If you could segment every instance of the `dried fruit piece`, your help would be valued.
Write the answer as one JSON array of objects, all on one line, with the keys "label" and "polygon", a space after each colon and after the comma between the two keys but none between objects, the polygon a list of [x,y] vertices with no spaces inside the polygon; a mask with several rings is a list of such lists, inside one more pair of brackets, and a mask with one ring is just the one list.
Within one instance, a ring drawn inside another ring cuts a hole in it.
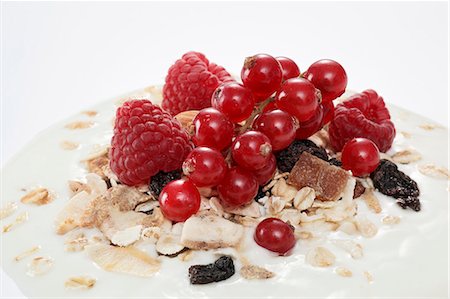
[{"label": "dried fruit piece", "polygon": [[250,280],[255,279],[265,279],[272,278],[275,274],[272,272],[264,268],[258,266],[252,265],[244,265],[240,270],[240,275],[246,279]]},{"label": "dried fruit piece", "polygon": [[38,205],[43,205],[47,204],[53,200],[53,196],[47,189],[43,188],[38,188],[36,189],[31,191],[25,195],[21,198],[21,202],[26,204],[30,203]]},{"label": "dried fruit piece", "polygon": [[420,211],[420,202],[418,198],[420,192],[416,182],[400,170],[398,168],[395,164],[387,160],[383,159],[377,169],[370,175],[375,187],[383,194],[399,199],[399,205],[404,208],[409,207],[416,211]]},{"label": "dried fruit piece", "polygon": [[222,256],[212,264],[204,265],[194,265],[189,268],[189,278],[191,284],[206,284],[225,280],[234,275],[235,269],[233,261],[230,256]]},{"label": "dried fruit piece", "polygon": [[133,247],[121,248],[103,244],[96,244],[85,247],[89,256],[98,266],[107,271],[117,272],[122,273],[145,277],[151,276],[159,270],[160,266],[160,262],[143,252]]},{"label": "dried fruit piece", "polygon": [[77,289],[87,289],[91,288],[95,285],[96,281],[96,279],[88,276],[77,276],[75,277],[70,277],[67,281],[66,279],[65,284],[64,284],[66,288]]},{"label": "dried fruit piece", "polygon": [[163,188],[170,182],[176,180],[181,179],[181,170],[176,170],[169,172],[165,172],[161,171],[152,177],[149,186],[151,194],[156,198],[158,198]]},{"label": "dried fruit piece", "polygon": [[292,170],[288,180],[288,183],[294,186],[298,189],[305,187],[310,187],[315,190],[317,199],[324,201],[335,201],[339,199],[345,188],[349,179],[349,174],[342,169],[332,165],[312,155],[307,152],[303,152]]},{"label": "dried fruit piece", "polygon": [[276,154],[277,161],[277,165],[278,169],[282,172],[290,172],[296,163],[302,153],[306,151],[307,152],[325,161],[328,161],[328,156],[324,148],[319,147],[313,142],[309,140],[295,140],[290,146]]}]

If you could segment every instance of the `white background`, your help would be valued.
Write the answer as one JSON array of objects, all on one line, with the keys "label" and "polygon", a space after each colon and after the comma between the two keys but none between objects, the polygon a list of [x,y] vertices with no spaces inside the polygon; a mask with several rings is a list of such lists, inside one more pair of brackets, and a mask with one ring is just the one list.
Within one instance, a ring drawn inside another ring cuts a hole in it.
[{"label": "white background", "polygon": [[[103,100],[152,84],[162,83],[169,66],[187,50],[196,50],[205,53],[210,60],[224,66],[232,73],[239,74],[244,57],[261,52],[294,58],[303,72],[312,62],[322,58],[331,58],[340,62],[347,71],[350,88],[358,91],[368,88],[374,88],[389,102],[417,112],[448,126],[448,6],[447,2],[431,3],[422,2],[380,3],[303,2],[191,3],[187,2],[91,3],[16,3],[2,3],[2,54],[1,166],[38,133],[53,123]],[[21,295],[8,278],[2,275],[2,299]]]}]

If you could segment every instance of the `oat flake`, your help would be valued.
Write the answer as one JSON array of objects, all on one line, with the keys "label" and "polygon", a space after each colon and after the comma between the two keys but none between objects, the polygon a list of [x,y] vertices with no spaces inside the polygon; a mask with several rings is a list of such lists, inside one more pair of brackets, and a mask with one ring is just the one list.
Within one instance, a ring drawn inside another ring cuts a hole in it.
[{"label": "oat flake", "polygon": [[423,164],[425,165],[420,165],[418,169],[424,175],[435,178],[442,179],[450,179],[450,174],[448,170],[446,168],[437,166],[433,164]]}]

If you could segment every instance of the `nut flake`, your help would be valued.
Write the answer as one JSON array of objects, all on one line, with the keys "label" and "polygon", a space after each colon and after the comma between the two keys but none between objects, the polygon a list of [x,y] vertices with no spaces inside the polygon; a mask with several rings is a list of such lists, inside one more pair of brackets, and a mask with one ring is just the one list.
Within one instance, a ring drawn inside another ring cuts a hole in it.
[{"label": "nut flake", "polygon": [[125,247],[130,245],[134,243],[139,240],[141,236],[142,226],[143,225],[136,225],[116,232],[111,238],[111,243],[118,246]]},{"label": "nut flake", "polygon": [[17,210],[17,204],[14,202],[8,202],[5,206],[0,209],[0,220],[10,216],[11,215]]},{"label": "nut flake", "polygon": [[364,217],[358,217],[355,221],[356,227],[363,237],[370,238],[374,237],[377,233],[378,232],[378,228],[371,221]]},{"label": "nut flake", "polygon": [[160,269],[160,262],[146,253],[131,246],[127,247],[118,247],[102,244],[97,244],[93,245],[90,245],[85,248],[88,255],[98,266],[107,271],[122,273],[144,277],[150,277]]},{"label": "nut flake", "polygon": [[401,218],[398,216],[386,215],[388,216],[383,217],[382,219],[382,223],[388,225],[394,225],[400,223]]},{"label": "nut flake", "polygon": [[442,179],[450,179],[450,174],[448,170],[442,167],[439,167],[435,165],[431,164],[426,164],[424,165],[420,165],[418,169],[424,175],[435,178]]},{"label": "nut flake", "polygon": [[349,235],[355,235],[358,231],[357,227],[356,226],[353,222],[349,221],[345,221],[341,222],[339,227],[338,230],[343,232]]},{"label": "nut flake", "polygon": [[96,279],[88,276],[76,276],[74,277],[70,277],[67,281],[66,279],[65,284],[64,284],[66,288],[75,289],[88,289],[92,288],[95,284],[96,283]]},{"label": "nut flake", "polygon": [[352,240],[333,240],[332,243],[333,243],[338,247],[344,250],[349,253],[352,257],[354,259],[358,259],[362,258],[363,254],[363,249],[361,245]]},{"label": "nut flake", "polygon": [[80,144],[75,142],[65,140],[60,143],[60,147],[64,150],[74,150],[78,148],[79,148]]},{"label": "nut flake", "polygon": [[92,192],[91,191],[87,184],[77,181],[69,180],[68,184],[70,192],[71,192],[72,196],[82,191],[86,191],[88,193]]},{"label": "nut flake", "polygon": [[19,261],[24,259],[30,256],[39,251],[41,247],[39,246],[35,246],[21,253],[14,258],[14,260],[18,262]]},{"label": "nut flake", "polygon": [[372,189],[366,189],[362,196],[365,202],[370,210],[375,213],[380,213],[382,210],[380,203],[374,193]]},{"label": "nut flake", "polygon": [[412,137],[412,134],[408,132],[404,131],[399,132],[406,138],[409,139]]},{"label": "nut flake", "polygon": [[254,265],[244,265],[240,270],[240,275],[246,279],[250,280],[255,279],[267,279],[272,278],[275,274],[272,272],[267,270],[267,269]]},{"label": "nut flake", "polygon": [[151,200],[137,205],[134,210],[137,212],[140,212],[147,213],[153,210],[157,207],[159,207],[159,201]]},{"label": "nut flake", "polygon": [[175,117],[180,123],[182,127],[189,131],[192,130],[192,126],[194,118],[196,117],[199,112],[198,110],[188,110],[190,111],[185,111],[178,113]]},{"label": "nut flake", "polygon": [[287,184],[285,179],[284,178],[280,178],[273,187],[271,191],[273,195],[281,198],[286,202],[291,202],[294,198],[296,195],[298,190],[294,187]]},{"label": "nut flake", "polygon": [[94,173],[98,175],[103,178],[106,178],[105,170],[109,167],[109,164],[108,149],[105,149],[97,153],[102,155],[95,155],[85,160],[86,164],[87,164],[87,168],[90,173]]},{"label": "nut flake", "polygon": [[98,113],[97,111],[93,110],[88,110],[81,112],[81,113],[89,117],[95,117]]},{"label": "nut flake", "polygon": [[15,227],[23,223],[28,220],[28,214],[27,212],[23,212],[23,213],[16,217],[16,219],[11,223],[7,225],[3,226],[3,233],[9,232],[10,231]]},{"label": "nut flake", "polygon": [[148,241],[147,242],[156,244],[157,240],[160,238],[161,234],[161,228],[159,227],[147,227],[142,230],[141,237],[144,241]]},{"label": "nut flake", "polygon": [[309,208],[313,205],[315,198],[315,190],[309,187],[304,187],[296,193],[294,200],[294,204],[293,202],[295,208],[301,211],[305,210]]},{"label": "nut flake", "polygon": [[284,209],[286,205],[286,201],[279,197],[274,196],[270,196],[268,200],[265,205],[264,205],[268,215],[275,215],[279,213]]},{"label": "nut flake", "polygon": [[314,237],[312,233],[308,231],[305,231],[295,230],[294,233],[297,238],[298,239],[305,240],[309,240],[313,238]]},{"label": "nut flake", "polygon": [[438,128],[443,128],[442,126],[435,124],[428,123],[424,123],[424,124],[419,125],[420,128],[425,130],[427,131],[431,131]]},{"label": "nut flake", "polygon": [[403,164],[407,164],[418,161],[422,159],[422,157],[420,153],[413,149],[407,149],[394,153],[396,154],[392,155],[392,160],[397,163]]},{"label": "nut flake", "polygon": [[176,256],[183,251],[185,247],[184,246],[180,244],[180,235],[170,234],[163,234],[158,240],[156,244],[156,250],[159,254],[171,257],[175,257]]},{"label": "nut flake", "polygon": [[65,125],[65,128],[71,130],[85,129],[93,127],[95,123],[91,121],[76,121]]},{"label": "nut flake", "polygon": [[53,259],[49,257],[37,257],[32,260],[28,266],[27,276],[28,275],[32,277],[45,274],[50,271],[50,270],[53,265]]},{"label": "nut flake", "polygon": [[225,208],[225,212],[236,215],[245,216],[256,218],[262,217],[261,216],[261,212],[259,208],[260,207],[258,203],[254,201],[251,202],[251,203],[242,207],[229,208]]},{"label": "nut flake", "polygon": [[54,197],[47,189],[43,188],[38,188],[36,189],[31,191],[25,195],[21,198],[21,202],[26,204],[30,204],[30,203],[38,205],[43,205],[47,204],[52,201]]},{"label": "nut flake", "polygon": [[81,251],[89,244],[88,240],[83,232],[79,230],[77,230],[69,233],[65,240],[65,250],[69,252],[74,252]]},{"label": "nut flake", "polygon": [[327,249],[323,247],[316,247],[308,252],[305,257],[306,262],[307,262],[313,266],[318,267],[326,267],[330,266],[334,264],[336,258],[334,254],[332,253]]},{"label": "nut flake", "polygon": [[373,283],[373,277],[371,273],[367,271],[364,271],[364,275],[366,278],[368,282],[369,283]]},{"label": "nut flake", "polygon": [[301,216],[299,211],[295,209],[284,209],[284,210],[280,212],[277,216],[277,217],[285,222],[295,226],[299,224],[301,219]]},{"label": "nut flake", "polygon": [[352,272],[349,269],[341,267],[339,267],[335,269],[336,274],[340,275],[338,276],[346,277],[350,277],[352,276]]}]

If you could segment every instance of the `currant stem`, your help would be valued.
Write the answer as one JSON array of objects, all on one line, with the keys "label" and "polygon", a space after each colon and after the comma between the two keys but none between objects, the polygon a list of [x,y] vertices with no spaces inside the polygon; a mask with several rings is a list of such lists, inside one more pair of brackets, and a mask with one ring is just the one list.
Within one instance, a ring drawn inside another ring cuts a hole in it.
[{"label": "currant stem", "polygon": [[239,135],[247,131],[248,129],[252,124],[256,116],[261,113],[268,104],[274,100],[274,98],[273,97],[269,97],[269,98],[260,103],[259,105],[252,113],[241,128],[239,132]]}]

